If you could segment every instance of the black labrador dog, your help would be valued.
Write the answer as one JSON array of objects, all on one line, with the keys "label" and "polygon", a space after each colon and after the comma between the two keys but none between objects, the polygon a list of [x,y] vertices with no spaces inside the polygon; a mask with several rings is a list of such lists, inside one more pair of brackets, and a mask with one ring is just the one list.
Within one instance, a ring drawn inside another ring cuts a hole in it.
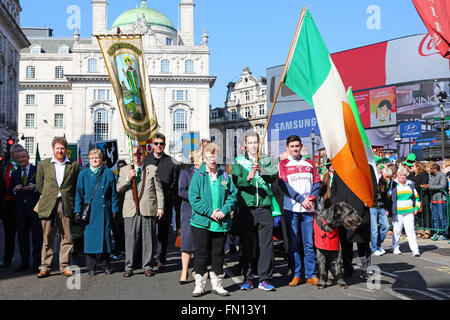
[{"label": "black labrador dog", "polygon": [[[339,245],[339,237],[337,227],[343,227],[347,229],[355,230],[360,225],[362,221],[354,208],[344,202],[340,202],[324,210],[315,212],[314,227],[314,234],[318,267],[319,282],[317,286],[319,289],[324,288],[328,285],[328,271],[332,273],[334,280],[333,282],[339,284],[341,288],[346,288],[348,284],[343,280],[342,261],[342,254]],[[334,264],[336,268],[330,268]]]}]

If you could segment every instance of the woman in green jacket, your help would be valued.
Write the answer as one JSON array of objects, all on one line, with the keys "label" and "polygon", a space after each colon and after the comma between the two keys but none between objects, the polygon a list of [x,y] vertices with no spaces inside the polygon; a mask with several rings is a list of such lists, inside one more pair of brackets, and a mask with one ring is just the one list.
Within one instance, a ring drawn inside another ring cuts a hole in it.
[{"label": "woman in green jacket", "polygon": [[212,293],[224,296],[230,295],[222,286],[224,275],[223,271],[224,251],[227,232],[231,229],[231,213],[235,208],[237,200],[237,190],[231,178],[226,172],[224,167],[218,167],[216,154],[218,153],[219,147],[215,144],[211,143],[204,148],[203,155],[204,162],[192,178],[189,188],[189,201],[192,207],[192,217],[190,222],[194,239],[195,253],[195,263],[194,268],[196,272],[195,279],[195,288],[193,292],[194,297],[202,296],[205,292],[205,287],[208,274],[207,271],[208,261],[211,261],[211,270],[210,274],[212,289]]}]

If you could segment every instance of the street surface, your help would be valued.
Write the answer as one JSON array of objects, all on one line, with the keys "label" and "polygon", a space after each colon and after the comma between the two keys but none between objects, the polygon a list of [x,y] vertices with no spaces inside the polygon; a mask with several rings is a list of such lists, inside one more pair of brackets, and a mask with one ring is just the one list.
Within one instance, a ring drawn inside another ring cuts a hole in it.
[{"label": "street surface", "polygon": [[[23,299],[54,300],[188,300],[196,302],[210,300],[307,300],[311,301],[316,300],[450,300],[450,245],[445,241],[418,240],[422,257],[412,257],[406,238],[402,240],[400,247],[403,253],[399,256],[393,255],[390,249],[391,239],[389,235],[383,245],[387,252],[383,257],[372,256],[372,265],[381,272],[376,274],[369,284],[355,276],[346,279],[349,286],[346,290],[333,286],[321,290],[306,284],[295,287],[287,286],[292,277],[288,273],[287,262],[281,257],[276,257],[273,282],[277,289],[274,293],[255,289],[249,292],[239,290],[243,278],[237,275],[238,255],[225,254],[225,271],[227,275],[224,281],[224,288],[230,292],[231,297],[219,297],[210,293],[211,289],[209,279],[207,286],[208,295],[195,299],[191,296],[194,286],[193,278],[189,278],[190,282],[184,286],[178,283],[181,266],[180,254],[177,248],[173,247],[175,235],[171,232],[168,259],[165,269],[151,277],[145,278],[142,270],[135,270],[135,276],[126,279],[122,275],[124,265],[123,260],[112,261],[115,273],[107,276],[99,266],[96,276],[89,276],[85,269],[84,257],[80,256],[74,257],[73,264],[79,265],[81,270],[79,278],[68,279],[60,276],[55,261],[52,276],[41,280],[29,272],[14,272],[20,261],[16,242],[16,253],[11,268],[0,269],[0,300]],[[3,226],[0,226],[0,257],[3,257]],[[356,271],[360,260],[356,258],[353,260]]]}]

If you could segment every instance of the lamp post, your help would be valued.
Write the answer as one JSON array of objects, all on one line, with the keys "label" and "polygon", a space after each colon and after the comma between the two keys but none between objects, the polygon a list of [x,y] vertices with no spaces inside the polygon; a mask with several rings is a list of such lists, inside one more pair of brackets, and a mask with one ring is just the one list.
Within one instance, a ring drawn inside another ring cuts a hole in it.
[{"label": "lamp post", "polygon": [[400,135],[399,134],[398,132],[394,138],[394,140],[397,144],[397,150],[398,164],[400,161],[400,143],[402,139]]},{"label": "lamp post", "polygon": [[314,131],[314,128],[312,128],[310,135],[310,136],[312,143],[312,158],[311,160],[315,163],[314,159],[315,151],[315,141],[316,135]]},{"label": "lamp post", "polygon": [[445,117],[444,108],[444,104],[447,100],[447,94],[445,91],[441,91],[438,95],[438,96],[440,103],[440,112],[441,132],[441,153],[442,159],[444,162],[445,158],[445,140],[444,125]]}]

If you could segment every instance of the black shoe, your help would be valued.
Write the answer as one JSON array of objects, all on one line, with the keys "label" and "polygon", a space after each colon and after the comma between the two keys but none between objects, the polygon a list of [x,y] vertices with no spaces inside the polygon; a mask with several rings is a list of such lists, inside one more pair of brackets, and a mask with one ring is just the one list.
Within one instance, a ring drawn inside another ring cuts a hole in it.
[{"label": "black shoe", "polygon": [[95,275],[95,271],[91,270],[89,272],[88,270],[88,275],[93,276]]},{"label": "black shoe", "polygon": [[105,274],[110,275],[113,273],[113,268],[108,268],[104,270]]},{"label": "black shoe", "polygon": [[29,268],[29,266],[22,265],[20,266],[13,271],[15,272],[20,272],[27,271]]},{"label": "black shoe", "polygon": [[0,264],[0,268],[6,268],[10,267],[11,263],[12,262],[4,262]]}]

